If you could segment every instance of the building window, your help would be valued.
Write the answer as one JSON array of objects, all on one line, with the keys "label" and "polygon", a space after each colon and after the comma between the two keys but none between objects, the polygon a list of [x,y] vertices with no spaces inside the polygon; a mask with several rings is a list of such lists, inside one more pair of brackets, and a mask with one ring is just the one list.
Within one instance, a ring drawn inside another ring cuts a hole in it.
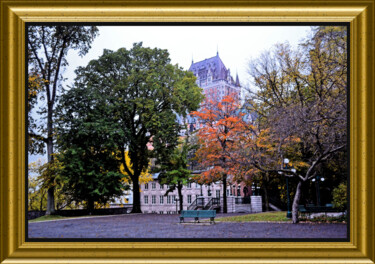
[{"label": "building window", "polygon": [[216,197],[219,198],[220,198],[220,190],[216,190]]},{"label": "building window", "polygon": [[176,204],[176,195],[173,195],[172,198],[172,203],[175,204]]},{"label": "building window", "polygon": [[189,188],[189,190],[192,186],[192,183],[188,182],[190,183],[187,183],[187,188]]},{"label": "building window", "polygon": [[164,185],[162,184],[160,184],[160,189],[164,189]]},{"label": "building window", "polygon": [[228,189],[226,190],[227,196],[230,196],[230,191]]},{"label": "building window", "polygon": [[145,188],[143,189],[148,190],[148,183],[145,183]]},{"label": "building window", "polygon": [[164,196],[161,195],[159,198],[160,198],[160,204],[163,204],[164,202]]},{"label": "building window", "polygon": [[156,195],[152,195],[152,204],[156,204]]},{"label": "building window", "polygon": [[192,200],[192,195],[187,195],[187,200],[188,204],[191,204]]},{"label": "building window", "polygon": [[156,183],[154,181],[152,184],[152,189],[156,189]]},{"label": "building window", "polygon": [[241,188],[239,185],[237,188],[237,196],[241,196]]},{"label": "building window", "polygon": [[156,211],[152,211],[152,214],[156,214]]},{"label": "building window", "polygon": [[164,214],[164,212],[162,211],[160,211],[159,214]]},{"label": "building window", "polygon": [[147,204],[148,204],[148,196],[144,196],[144,203]]},{"label": "building window", "polygon": [[171,204],[171,195],[168,195],[167,198],[167,204]]},{"label": "building window", "polygon": [[197,183],[195,183],[195,188],[199,188],[199,184]]}]

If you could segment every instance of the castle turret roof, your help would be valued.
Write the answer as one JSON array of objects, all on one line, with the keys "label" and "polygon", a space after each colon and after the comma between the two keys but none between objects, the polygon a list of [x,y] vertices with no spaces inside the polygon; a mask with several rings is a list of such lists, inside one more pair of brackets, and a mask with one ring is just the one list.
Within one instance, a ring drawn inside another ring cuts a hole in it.
[{"label": "castle turret roof", "polygon": [[195,73],[199,73],[200,70],[206,70],[207,72],[211,70],[213,77],[214,80],[219,79],[226,79],[227,77],[228,71],[220,58],[218,54],[216,56],[191,64],[189,70]]}]

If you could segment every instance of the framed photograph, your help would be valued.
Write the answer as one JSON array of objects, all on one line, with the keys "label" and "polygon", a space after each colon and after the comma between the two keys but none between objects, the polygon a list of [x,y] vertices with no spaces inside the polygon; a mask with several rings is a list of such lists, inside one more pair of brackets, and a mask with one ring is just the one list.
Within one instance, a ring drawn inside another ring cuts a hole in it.
[{"label": "framed photograph", "polygon": [[[279,1],[275,3],[239,2],[109,2],[29,2],[3,1],[1,5],[2,22],[1,27],[1,209],[1,263],[257,263],[375,263],[374,224],[373,134],[374,70],[374,1],[314,3]],[[179,167],[172,170],[175,155],[190,155],[188,142],[194,135],[194,146],[195,164],[189,159],[189,176]],[[50,153],[47,134],[59,135],[53,141],[60,153],[50,155],[54,165],[49,167],[37,162],[40,153]],[[230,138],[229,147],[218,152],[223,143],[211,139],[210,135],[223,121],[233,132],[215,138]],[[56,105],[54,132],[41,124],[42,117],[48,122],[51,100],[65,88]],[[142,83],[153,86],[152,97],[133,98],[125,84],[135,87],[134,94],[151,93]],[[60,213],[58,221],[29,221],[44,214],[51,220],[51,207]],[[230,110],[236,115],[224,120],[210,117],[208,113]],[[165,112],[158,113],[158,103],[165,99],[170,87],[178,87],[163,104]],[[37,89],[54,85],[56,90],[41,97]],[[131,111],[128,105],[140,106],[143,112],[136,112],[127,125]],[[305,151],[300,142],[305,140],[319,146]],[[69,43],[74,54],[56,51]],[[318,82],[331,90],[320,93]],[[120,66],[111,72],[102,72],[114,65]],[[275,93],[273,81],[282,88]],[[317,104],[312,103],[312,93],[316,93]],[[272,208],[276,213],[258,214]],[[256,39],[258,46],[249,44],[251,38]],[[54,207],[50,206],[50,196],[55,197]],[[167,152],[174,143],[177,152]],[[316,137],[302,138],[311,131]],[[242,44],[231,48],[230,41]],[[162,219],[163,225],[150,225]],[[129,127],[135,122],[134,135]],[[141,125],[141,117],[150,121]],[[253,123],[267,127],[264,131]],[[316,222],[323,221],[332,221],[324,225]],[[68,176],[57,177],[59,171]],[[62,42],[54,42],[61,35]],[[74,216],[74,221],[63,219]],[[80,41],[66,39],[72,36]],[[63,83],[56,79],[67,78]]]}]

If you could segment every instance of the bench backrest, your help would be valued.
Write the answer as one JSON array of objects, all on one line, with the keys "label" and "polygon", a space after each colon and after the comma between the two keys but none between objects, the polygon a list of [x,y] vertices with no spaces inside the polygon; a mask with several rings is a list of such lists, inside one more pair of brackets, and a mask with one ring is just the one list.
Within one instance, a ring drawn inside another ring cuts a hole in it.
[{"label": "bench backrest", "polygon": [[196,210],[182,210],[181,213],[181,217],[198,217],[198,211]]},{"label": "bench backrest", "polygon": [[200,210],[198,214],[199,217],[215,217],[216,215],[216,211],[214,210]]},{"label": "bench backrest", "polygon": [[216,217],[216,211],[214,210],[182,210],[181,213],[181,217],[212,217]]}]

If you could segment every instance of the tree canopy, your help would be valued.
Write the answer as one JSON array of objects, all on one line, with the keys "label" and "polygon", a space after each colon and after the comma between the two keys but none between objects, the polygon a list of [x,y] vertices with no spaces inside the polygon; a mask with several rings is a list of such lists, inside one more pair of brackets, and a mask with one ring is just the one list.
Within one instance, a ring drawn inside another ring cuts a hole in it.
[{"label": "tree canopy", "polygon": [[[59,114],[59,135],[61,135],[60,147],[66,151],[70,148],[70,142],[75,141],[80,148],[87,152],[92,140],[98,143],[98,148],[94,151],[106,150],[106,155],[117,155],[116,160],[120,160],[124,170],[131,180],[133,187],[133,212],[141,212],[139,188],[139,176],[148,169],[151,158],[156,158],[159,162],[163,161],[178,144],[178,134],[180,127],[177,121],[177,115],[185,116],[189,112],[197,109],[203,97],[200,89],[195,83],[195,76],[190,72],[184,71],[176,65],[171,65],[168,50],[146,48],[140,43],[135,43],[130,50],[123,48],[116,51],[104,50],[103,55],[96,60],[91,60],[86,67],[81,67],[76,70],[77,75],[73,87],[62,96]],[[110,172],[115,169],[103,165],[103,170]],[[86,136],[92,134],[99,138],[96,140]],[[126,160],[126,152],[130,160],[130,165]],[[79,137],[82,133],[85,137]]]}]

